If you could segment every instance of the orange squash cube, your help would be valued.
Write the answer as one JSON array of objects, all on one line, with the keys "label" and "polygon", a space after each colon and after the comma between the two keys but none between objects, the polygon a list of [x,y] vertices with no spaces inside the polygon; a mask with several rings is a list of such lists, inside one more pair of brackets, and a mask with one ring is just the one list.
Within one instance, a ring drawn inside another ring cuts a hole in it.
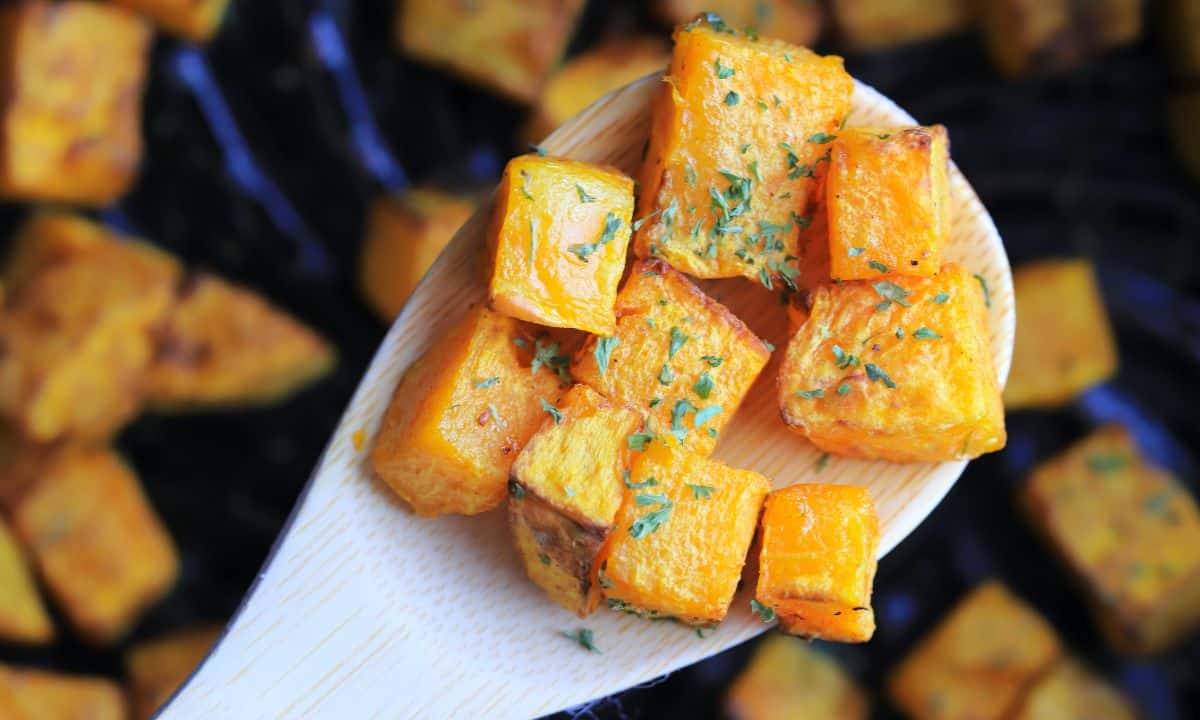
[{"label": "orange squash cube", "polygon": [[0,8],[0,74],[7,79],[0,94],[0,195],[7,199],[46,201],[98,206],[107,205],[124,194],[135,178],[142,155],[141,104],[151,32],[144,22],[131,13],[96,2],[24,0]]},{"label": "orange squash cube", "polygon": [[721,430],[735,414],[744,397],[770,357],[769,349],[738,317],[694,286],[688,279],[662,261],[640,261],[634,264],[616,302],[617,332],[609,337],[591,337],[572,360],[572,375],[604,395],[646,414],[648,436],[668,439],[693,452],[708,456],[714,449]]},{"label": "orange squash cube", "polygon": [[386,195],[374,200],[369,211],[359,264],[359,286],[363,298],[382,320],[389,323],[397,316],[424,275],[448,243],[473,214],[476,204],[472,198],[450,194],[431,188],[415,188],[398,195]]},{"label": "orange squash cube", "polygon": [[797,484],[771,493],[766,500],[761,525],[761,545],[756,600],[776,613],[784,630],[791,634],[841,642],[866,642],[876,630],[871,599],[879,534],[878,519],[869,493],[865,488],[837,485]]},{"label": "orange squash cube", "polygon": [[28,644],[47,644],[53,639],[55,632],[53,624],[41,600],[21,549],[2,518],[0,520],[0,642]]},{"label": "orange squash cube", "polygon": [[277,401],[329,371],[335,363],[335,350],[316,333],[251,290],[231,284],[213,275],[202,274],[189,278],[158,336],[158,348],[146,380],[147,402],[160,409],[265,405]]},{"label": "orange squash cube", "polygon": [[828,720],[867,720],[869,709],[865,695],[835,660],[800,640],[777,635],[771,635],[764,638],[756,648],[748,666],[739,674],[728,691],[725,704],[729,716],[735,720],[795,720],[805,718]]},{"label": "orange squash cube", "polygon": [[892,700],[907,716],[916,720],[999,720],[1012,717],[1029,687],[1058,661],[1062,654],[1060,639],[1044,618],[997,581],[990,581],[978,587],[965,597],[932,632],[924,638],[889,678],[888,687]]},{"label": "orange squash cube", "polygon": [[825,57],[779,41],[746,37],[719,20],[691,22],[676,29],[671,67],[654,101],[650,140],[642,170],[634,248],[640,258],[661,257],[680,270],[698,278],[749,277],[775,289],[795,283],[799,227],[809,222],[810,197],[825,171],[833,135],[848,114],[853,83],[838,57]]},{"label": "orange squash cube", "polygon": [[995,0],[979,5],[984,41],[994,64],[1001,73],[1010,76],[1068,69],[1107,49],[1133,42],[1141,35],[1143,0],[1093,0],[1077,4],[1069,0]]},{"label": "orange squash cube", "polygon": [[445,513],[476,514],[497,507],[504,499],[513,461],[547,416],[541,402],[554,403],[560,395],[560,372],[565,378],[568,356],[559,353],[559,344],[533,335],[532,330],[515,320],[478,305],[444,338],[410,367],[396,388],[371,454],[375,473],[412,506],[416,514],[429,517]]},{"label": "orange squash cube", "polygon": [[404,52],[414,57],[443,67],[520,102],[534,101],[547,76],[563,55],[584,5],[584,0],[473,0],[469,2],[446,2],[442,0],[401,0],[397,5],[395,32],[396,44]]},{"label": "orange squash cube", "polygon": [[65,675],[38,670],[21,668],[0,664],[0,716],[6,720],[126,720],[125,700],[118,686],[106,678]]},{"label": "orange squash cube", "polygon": [[628,437],[640,430],[643,421],[638,413],[613,403],[583,384],[573,386],[556,405],[546,405],[547,417],[513,464],[509,504],[510,524],[528,576],[559,603],[583,616],[591,612],[598,597],[591,589],[592,562],[612,527],[626,488],[623,481],[629,469]]},{"label": "orange squash cube", "polygon": [[207,42],[215,33],[220,24],[230,0],[109,0],[114,4],[145,15],[169,32],[197,42]]},{"label": "orange squash cube", "polygon": [[633,180],[614,169],[576,161],[527,154],[511,159],[505,170],[489,232],[489,245],[494,263],[489,295],[495,310],[519,319],[554,327],[574,328],[602,335],[611,335],[615,328],[614,308],[618,286],[625,267],[633,205]]},{"label": "orange squash cube", "polygon": [[1113,377],[1117,371],[1118,357],[1113,331],[1107,316],[1091,262],[1083,259],[1043,260],[1020,267],[1013,274],[1016,309],[1019,319],[1014,343],[1012,369],[1003,396],[1008,409],[1056,407],[1067,402],[1085,390]]},{"label": "orange squash cube", "polygon": [[938,126],[888,129],[858,128],[841,130],[833,143],[826,192],[832,277],[843,280],[872,279],[891,273],[928,277],[940,271],[943,247],[949,235],[948,137],[944,127]]},{"label": "orange squash cube", "polygon": [[847,282],[818,288],[810,294],[810,316],[790,340],[778,380],[784,422],[829,454],[904,462],[934,462],[975,457],[1002,448],[1006,439],[1002,404],[991,352],[980,283],[956,265],[946,265],[938,275],[926,278],[892,276],[889,280]]},{"label": "orange squash cube", "polygon": [[627,491],[611,535],[597,557],[597,583],[610,608],[650,617],[673,617],[682,622],[699,625],[722,621],[732,601],[770,482],[759,473],[729,467],[715,460],[655,443],[635,454]]},{"label": "orange squash cube", "polygon": [[133,717],[137,720],[149,720],[202,661],[220,634],[222,628],[205,626],[178,631],[138,644],[125,654],[125,664],[133,710]]},{"label": "orange squash cube", "polygon": [[1089,720],[1136,720],[1138,714],[1125,697],[1115,688],[1074,659],[1066,659],[1059,663],[1039,680],[1028,693],[1019,712],[1013,716],[1017,720],[1075,720],[1085,718]]},{"label": "orange squash cube", "polygon": [[64,453],[48,464],[38,483],[19,501],[13,513],[14,529],[32,556],[47,589],[79,632],[94,643],[111,643],[122,636],[145,608],[162,598],[174,583],[179,572],[179,560],[174,544],[148,502],[134,472],[112,450],[83,450]]},{"label": "orange squash cube", "polygon": [[1183,639],[1200,624],[1200,511],[1193,496],[1171,474],[1145,463],[1126,429],[1108,425],[1037,468],[1019,496],[1026,514],[1089,593],[1096,618],[1110,644],[1121,653],[1144,654],[1157,652]]},{"label": "orange squash cube", "polygon": [[852,47],[861,50],[881,49],[905,44],[967,29],[975,19],[971,0],[832,0],[831,9],[843,40]]},{"label": "orange squash cube", "polygon": [[174,259],[144,243],[123,237],[81,218],[59,213],[35,214],[19,232],[4,275],[8,295],[5,315],[0,325],[0,345],[7,349],[0,357],[0,412],[31,441],[49,442],[66,435],[92,439],[108,438],[140,408],[142,379],[153,355],[153,334],[173,301],[180,270]]},{"label": "orange squash cube", "polygon": [[716,14],[726,25],[740,30],[751,29],[763,36],[780,39],[796,45],[810,46],[818,39],[822,25],[823,15],[819,0],[758,0],[754,2],[743,0],[658,0],[659,12],[667,21],[676,24],[688,22],[703,13]]}]

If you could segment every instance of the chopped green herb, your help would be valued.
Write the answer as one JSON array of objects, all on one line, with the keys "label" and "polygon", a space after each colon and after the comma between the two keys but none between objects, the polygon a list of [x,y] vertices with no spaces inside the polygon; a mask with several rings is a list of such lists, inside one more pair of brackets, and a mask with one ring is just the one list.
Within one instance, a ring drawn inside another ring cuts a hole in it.
[{"label": "chopped green herb", "polygon": [[716,488],[709,486],[690,483],[686,485],[692,490],[693,499],[709,499]]},{"label": "chopped green herb", "polygon": [[551,564],[551,560],[549,556],[543,553],[538,553],[538,557],[542,564],[548,566]]},{"label": "chopped green herb", "polygon": [[669,358],[673,358],[675,355],[690,338],[689,336],[678,328],[673,326],[670,330],[670,335]]},{"label": "chopped green herb", "polygon": [[849,257],[855,257],[865,252],[865,247],[852,247],[848,249],[847,253]]},{"label": "chopped green herb", "polygon": [[508,484],[508,492],[513,498],[519,500],[523,498],[525,494],[525,490],[516,480],[510,480]]},{"label": "chopped green herb", "polygon": [[493,403],[489,403],[487,406],[490,416],[498,426],[504,427],[508,426],[506,422],[499,412],[497,407]]},{"label": "chopped green herb", "polygon": [[560,424],[563,418],[562,413],[556,407],[545,400],[539,398],[541,403],[542,409],[551,415],[556,425]]},{"label": "chopped green herb", "polygon": [[755,181],[761,183],[762,179],[759,170],[759,165],[757,159],[748,163],[748,167],[750,170],[752,176],[754,177]]},{"label": "chopped green herb", "polygon": [[528,344],[524,339],[520,338],[514,338],[513,341],[514,345],[520,348],[525,348]]},{"label": "chopped green herb", "polygon": [[687,413],[697,409],[689,400],[681,399],[676,402],[672,409],[671,418],[671,431],[681,442],[685,440],[687,435],[688,429],[683,423]]},{"label": "chopped green herb", "polygon": [[600,374],[603,375],[606,373],[613,349],[619,345],[620,339],[616,336],[611,336],[607,337],[598,337],[593,354]]},{"label": "chopped green herb", "polygon": [[941,336],[933,331],[926,327],[923,326],[914,332],[913,333],[913,337],[917,339],[941,339]]},{"label": "chopped green herb", "polygon": [[1087,459],[1087,466],[1090,471],[1096,473],[1107,473],[1124,468],[1128,463],[1128,459],[1123,455],[1116,453],[1108,453],[1089,456]]},{"label": "chopped green herb", "polygon": [[759,616],[764,623],[774,622],[777,618],[776,613],[772,608],[764,605],[755,599],[750,599],[750,607],[753,613]]},{"label": "chopped green herb", "polygon": [[685,166],[685,180],[689,186],[695,187],[697,180],[697,176],[696,171],[690,161]]},{"label": "chopped green herb", "polygon": [[674,381],[676,377],[667,364],[663,364],[657,377],[660,384],[669,385]]},{"label": "chopped green herb", "polygon": [[606,245],[613,240],[622,223],[621,219],[612,212],[608,212],[602,233],[597,242],[593,243],[576,244],[569,246],[568,250],[576,255],[586,263],[591,255],[598,251],[602,246]]},{"label": "chopped green herb", "polygon": [[727,79],[736,74],[736,71],[732,68],[724,66],[719,59],[714,62],[714,70],[718,79]]},{"label": "chopped green herb", "polygon": [[761,111],[767,111],[770,107],[763,101],[759,99],[756,103],[757,108]]},{"label": "chopped green herb", "polygon": [[770,352],[775,352],[776,348],[774,344],[767,341],[763,341],[764,347]]},{"label": "chopped green herb", "polygon": [[560,631],[561,635],[575,642],[585,649],[592,653],[601,654],[601,651],[594,645],[594,635],[592,630],[585,628],[581,628],[575,632]]},{"label": "chopped green herb", "polygon": [[943,304],[947,302],[949,298],[948,294],[944,292],[940,292],[931,299],[933,303],[939,304]]},{"label": "chopped green herb", "polygon": [[896,332],[895,330],[895,335],[897,339],[903,339],[904,335],[904,331],[902,327],[897,327]]},{"label": "chopped green herb", "polygon": [[531,144],[528,146],[528,150],[538,155],[538,156],[545,157],[547,154],[546,150],[539,146],[535,144]]},{"label": "chopped green herb", "polygon": [[631,226],[633,231],[638,231],[646,223],[663,212],[661,208],[641,218],[634,221]]},{"label": "chopped green herb", "polygon": [[979,283],[982,289],[986,307],[990,309],[991,307],[991,300],[989,287],[985,278],[979,274],[973,274],[973,276]]},{"label": "chopped green herb", "polygon": [[819,388],[815,389],[794,392],[796,397],[804,399],[824,398],[824,390]]},{"label": "chopped green herb", "polygon": [[589,194],[580,184],[576,183],[575,187],[580,200],[583,203],[592,203],[597,201],[596,197]]},{"label": "chopped green herb", "polygon": [[774,290],[771,276],[766,267],[761,267],[759,273],[759,279],[763,286],[768,290]]},{"label": "chopped green herb", "polygon": [[522,179],[521,184],[519,189],[523,197],[528,200],[533,201],[534,199],[528,189],[528,185],[530,178],[529,172],[525,170],[521,170],[520,175]]},{"label": "chopped green herb", "polygon": [[658,406],[662,402],[662,398],[658,397],[654,397],[649,401],[648,406],[649,408],[653,408]]},{"label": "chopped green herb", "polygon": [[887,388],[891,389],[895,389],[896,385],[888,375],[880,368],[876,365],[871,363],[865,363],[863,367],[866,371],[869,380],[874,381],[882,381]]},{"label": "chopped green herb", "polygon": [[859,364],[858,358],[852,354],[846,353],[840,346],[836,344],[832,346],[832,352],[839,369],[845,369]]},{"label": "chopped green herb", "polygon": [[659,508],[650,512],[638,519],[630,526],[629,533],[631,538],[635,539],[639,539],[648,534],[655,532],[669,519],[673,506],[670,502],[667,502]]},{"label": "chopped green herb", "polygon": [[829,453],[822,453],[814,464],[814,473],[820,473],[827,467],[830,457]]},{"label": "chopped green herb", "polygon": [[704,371],[693,386],[693,391],[702,399],[708,399],[714,387],[714,383],[709,373]]},{"label": "chopped green herb", "polygon": [[657,480],[653,477],[649,477],[643,481],[635,483],[631,482],[627,473],[624,482],[627,488],[634,489],[640,489],[658,485]]},{"label": "chopped green herb", "polygon": [[711,405],[696,412],[693,419],[694,425],[697,429],[701,427],[710,420],[722,412],[722,407],[718,405]]},{"label": "chopped green herb", "polygon": [[654,494],[642,493],[635,496],[635,504],[638,506],[643,506],[655,504],[669,504],[670,500],[663,494]]},{"label": "chopped green herb", "polygon": [[740,98],[739,94],[733,91],[729,91],[725,97],[723,101],[725,105],[730,106],[736,106],[740,102]]},{"label": "chopped green herb", "polygon": [[478,380],[473,382],[475,389],[483,389],[491,387],[499,383],[501,378],[497,377],[492,377],[481,380]]},{"label": "chopped green herb", "polygon": [[651,432],[638,432],[630,435],[627,439],[627,444],[630,449],[638,451],[644,451],[650,442],[656,438],[655,434]]},{"label": "chopped green herb", "polygon": [[850,384],[846,382],[842,382],[837,389],[838,396],[844,396],[850,393],[852,388]]},{"label": "chopped green herb", "polygon": [[530,217],[529,222],[530,238],[528,263],[531,268],[534,266],[538,242],[538,227],[535,218]]},{"label": "chopped green herb", "polygon": [[878,295],[888,301],[896,303],[904,307],[911,307],[908,298],[910,292],[904,288],[890,281],[885,281],[872,282],[872,287]]},{"label": "chopped green herb", "polygon": [[830,135],[822,132],[818,132],[808,138],[808,142],[818,144],[827,144],[838,138],[837,135]]},{"label": "chopped green herb", "polygon": [[706,355],[700,358],[710,366],[710,367],[715,368],[720,367],[723,361],[722,357],[710,355]]},{"label": "chopped green herb", "polygon": [[534,357],[531,362],[531,374],[536,374],[539,369],[544,366],[556,372],[560,380],[564,384],[570,383],[572,379],[569,372],[569,366],[570,357],[559,353],[560,343],[549,343],[538,337],[535,341]]},{"label": "chopped green herb", "polygon": [[868,265],[873,269],[881,273],[885,273],[889,272],[889,268],[882,263],[875,260],[869,260]]}]

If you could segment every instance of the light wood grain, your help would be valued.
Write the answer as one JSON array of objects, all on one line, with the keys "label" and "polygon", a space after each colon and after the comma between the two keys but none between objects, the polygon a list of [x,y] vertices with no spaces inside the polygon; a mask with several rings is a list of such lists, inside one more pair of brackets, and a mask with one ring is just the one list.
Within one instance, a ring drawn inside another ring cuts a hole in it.
[{"label": "light wood grain", "polygon": [[[602,611],[583,622],[549,601],[525,578],[511,546],[502,511],[471,518],[418,519],[369,475],[368,444],[356,452],[352,437],[360,430],[372,439],[399,375],[484,293],[480,264],[485,212],[468,223],[435,264],[389,332],[335,432],[268,563],[219,645],[163,714],[164,718],[269,718],[317,716],[343,718],[526,718],[569,707],[650,679],[741,642],[766,628],[747,611],[748,591],[740,593],[726,623],[702,640],[689,628]],[[871,490],[882,520],[881,554],[886,554],[935,507],[966,464],[901,465],[834,459],[819,475],[820,481],[864,485]],[[953,234],[947,257],[986,278],[991,290],[990,331],[998,375],[1008,376],[1015,319],[1009,266],[996,228],[964,178],[952,170]],[[780,486],[814,479],[818,452],[781,426],[771,364],[724,435],[716,455],[733,464],[762,471]],[[651,77],[614,92],[572,120],[543,143],[551,154],[613,164],[634,173],[648,129],[648,100],[658,78]],[[784,320],[777,296],[740,279],[707,283],[707,288],[783,351]],[[859,83],[850,124],[883,126],[913,123],[912,118],[874,90]],[[584,626],[592,628],[602,655],[588,654],[558,633]]]}]

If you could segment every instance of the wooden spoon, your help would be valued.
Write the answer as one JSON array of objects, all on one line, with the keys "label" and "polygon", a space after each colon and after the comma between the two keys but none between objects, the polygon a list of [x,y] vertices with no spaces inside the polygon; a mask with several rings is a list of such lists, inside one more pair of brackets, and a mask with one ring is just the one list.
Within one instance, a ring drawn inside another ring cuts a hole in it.
[{"label": "wooden spoon", "polygon": [[[368,457],[373,438],[397,381],[407,367],[446,332],[470,304],[485,298],[482,252],[488,209],[469,220],[430,270],[384,340],[254,586],[215,649],[164,711],[163,718],[273,718],[311,716],[369,718],[532,717],[571,707],[651,679],[736,645],[768,628],[748,611],[748,588],[739,593],[725,623],[701,639],[692,629],[671,623],[653,623],[603,609],[583,621],[551,602],[525,577],[511,544],[503,510],[476,517],[418,518],[372,476]],[[734,465],[755,469],[774,479],[777,487],[808,481],[858,484],[870,488],[881,518],[880,556],[890,551],[929,514],[957,479],[966,463],[906,465],[827,458],[784,427],[778,418],[774,363],[765,372],[723,437],[716,456]],[[1015,319],[1009,263],[993,222],[957,168],[951,168],[952,238],[945,255],[985,279],[990,292],[990,330],[997,374],[1004,380],[1010,365]],[[611,164],[636,174],[650,121],[649,101],[660,77],[652,76],[607,95],[550,136],[543,145],[550,154]],[[762,334],[783,350],[786,334],[778,296],[741,279],[710,282],[705,286]],[[850,125],[893,126],[915,124],[910,116],[873,89],[858,82]],[[559,633],[589,627],[602,654],[591,654]]]}]

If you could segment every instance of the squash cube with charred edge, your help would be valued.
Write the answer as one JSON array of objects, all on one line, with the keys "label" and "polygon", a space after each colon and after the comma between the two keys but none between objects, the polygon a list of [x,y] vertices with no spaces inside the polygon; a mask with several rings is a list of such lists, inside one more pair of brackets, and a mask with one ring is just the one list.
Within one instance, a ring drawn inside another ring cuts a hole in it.
[{"label": "squash cube with charred edge", "polygon": [[335,362],[335,351],[320,336],[249,289],[234,285],[215,276],[202,274],[187,280],[159,335],[157,353],[146,380],[147,402],[158,408],[175,409],[261,405],[280,400],[330,370]]},{"label": "squash cube with charred edge", "polygon": [[640,261],[635,263],[617,299],[617,332],[609,337],[593,337],[575,354],[572,365],[573,376],[604,395],[646,414],[648,436],[663,439],[705,456],[713,452],[720,433],[769,359],[769,349],[737,316],[698,289],[688,279],[662,261]]},{"label": "squash cube with charred edge", "polygon": [[147,500],[134,472],[112,450],[82,450],[63,453],[47,466],[39,482],[18,503],[13,513],[13,528],[31,554],[47,588],[74,626],[91,642],[110,643],[120,638],[143,610],[160,599],[174,583],[180,569],[176,548]]},{"label": "squash cube with charred edge", "polygon": [[624,493],[623,479],[629,471],[628,437],[641,429],[641,415],[629,409],[611,402],[585,385],[574,385],[562,398],[557,407],[546,405],[548,416],[514,462],[509,506],[511,526],[528,576],[559,603],[583,616],[590,613],[599,597],[591,589],[592,561],[611,530]]},{"label": "squash cube with charred edge", "polygon": [[853,48],[863,50],[888,48],[967,29],[975,20],[971,0],[832,0],[831,9],[842,39]]},{"label": "squash cube with charred edge", "polygon": [[865,695],[835,660],[800,640],[771,634],[762,640],[755,650],[749,664],[736,678],[727,693],[725,705],[729,716],[735,720],[792,720],[803,718],[830,720],[867,720],[868,705]]},{"label": "squash cube with charred edge", "polygon": [[1037,468],[1024,488],[1020,499],[1028,516],[1088,591],[1098,621],[1109,642],[1119,651],[1132,654],[1155,653],[1184,638],[1200,624],[1200,510],[1191,494],[1169,473],[1144,463],[1126,429],[1108,425]]},{"label": "squash cube with charred edge", "polygon": [[838,57],[823,57],[783,42],[744,36],[718,20],[692,22],[675,29],[672,61],[666,79],[653,102],[651,135],[642,172],[634,246],[640,258],[661,257],[683,272],[702,278],[747,276],[773,289],[795,284],[799,225],[829,158],[829,141],[849,112],[853,82]]},{"label": "squash cube with charred edge", "polygon": [[386,195],[375,199],[369,210],[359,263],[359,285],[362,296],[382,321],[392,323],[420,281],[441,252],[474,212],[475,203],[472,199],[429,188],[415,188],[399,195]]},{"label": "squash cube with charred edge", "polygon": [[973,590],[910,654],[893,673],[888,682],[889,693],[895,704],[914,720],[996,720],[1012,717],[1027,690],[1060,659],[1062,650],[1059,638],[1044,618],[997,581],[989,581]]},{"label": "squash cube with charred edge", "polygon": [[1003,396],[1008,409],[1052,407],[1065,403],[1085,390],[1110,378],[1117,372],[1118,359],[1115,340],[1091,263],[1083,259],[1057,259],[1040,261],[1020,267],[1013,275],[1016,309],[1019,318],[1014,343],[1012,368]]},{"label": "squash cube with charred edge", "polygon": [[0,345],[6,349],[0,357],[0,412],[30,440],[46,443],[68,434],[78,438],[107,438],[140,409],[142,379],[153,355],[153,333],[171,306],[180,271],[174,259],[148,245],[123,238],[87,220],[66,214],[42,213],[29,220],[19,232],[5,272],[8,300],[0,330]]},{"label": "squash cube with charred edge", "polygon": [[22,551],[4,521],[0,518],[0,642],[28,644],[47,644],[53,639],[55,632],[53,624],[42,602]]},{"label": "squash cube with charred edge", "polygon": [[813,638],[842,642],[866,642],[875,631],[874,613],[870,605],[879,535],[878,517],[868,491],[860,486],[798,484],[771,493],[766,500],[761,525],[761,547],[756,599],[763,605],[775,611],[785,632]]},{"label": "squash cube with charred edge", "polygon": [[849,282],[817,288],[811,294],[810,316],[790,340],[778,380],[784,422],[825,451],[835,455],[900,462],[934,462],[970,458],[1002,448],[1006,439],[1000,393],[990,347],[981,284],[958,266],[944,265],[940,274],[927,278],[892,276],[891,280]]},{"label": "squash cube with charred edge", "polygon": [[0,8],[0,75],[7,79],[0,94],[3,121],[0,136],[0,196],[11,199],[48,201],[103,206],[123,195],[136,176],[142,153],[141,104],[151,32],[144,22],[126,11],[93,2],[48,2],[29,0]]},{"label": "squash cube with charred edge", "polygon": [[126,703],[120,689],[116,684],[105,678],[61,674],[0,664],[0,716],[6,720],[38,720],[55,719],[126,720]]},{"label": "squash cube with charred edge", "polygon": [[724,24],[732,28],[743,29],[768,37],[781,39],[795,45],[810,46],[816,41],[821,31],[823,14],[819,0],[758,0],[754,3],[743,0],[657,0],[659,14],[669,22],[677,24],[690,21],[700,14],[719,17]]},{"label": "squash cube with charred edge", "polygon": [[1085,718],[1089,720],[1135,720],[1138,716],[1131,704],[1117,689],[1075,660],[1069,658],[1060,662],[1040,679],[1027,694],[1019,712],[1013,716],[1016,720],[1075,720]]},{"label": "squash cube with charred edge", "polygon": [[860,128],[842,130],[833,144],[826,190],[832,277],[843,280],[874,279],[889,273],[919,276],[935,275],[942,265],[942,249],[949,235],[948,137],[944,127],[940,126],[890,129]]},{"label": "squash cube with charred edge", "polygon": [[414,57],[443,67],[520,102],[533,102],[548,75],[563,55],[584,5],[584,0],[474,0],[470,2],[446,2],[442,0],[401,0],[397,5],[395,32],[396,44],[404,52]]},{"label": "squash cube with charred edge", "polygon": [[133,717],[137,720],[149,720],[200,663],[218,638],[221,628],[215,627],[197,627],[175,632],[138,644],[125,654],[125,665],[129,681],[129,694],[132,702]]},{"label": "squash cube with charred edge", "polygon": [[476,514],[497,507],[504,499],[513,462],[546,416],[541,401],[556,402],[560,393],[560,375],[565,378],[568,357],[559,353],[559,343],[533,336],[531,327],[477,305],[442,339],[413,364],[398,383],[371,454],[376,475],[407,501],[418,515],[430,517],[445,513]]},{"label": "squash cube with charred edge", "polygon": [[230,0],[109,0],[114,4],[145,15],[169,32],[197,42],[206,42],[214,35],[224,15]]},{"label": "squash cube with charred edge", "polygon": [[501,313],[546,326],[572,328],[609,336],[615,330],[614,306],[628,248],[633,207],[633,181],[615,169],[586,163],[528,154],[511,159],[505,170],[489,232],[489,245],[494,263],[489,292],[492,306]]},{"label": "squash cube with charred edge", "polygon": [[686,623],[698,625],[720,622],[726,615],[737,586],[764,499],[771,486],[768,479],[752,471],[731,468],[717,461],[655,443],[635,454],[629,485],[612,533],[596,559],[598,585],[610,608],[650,617],[672,617]]}]

